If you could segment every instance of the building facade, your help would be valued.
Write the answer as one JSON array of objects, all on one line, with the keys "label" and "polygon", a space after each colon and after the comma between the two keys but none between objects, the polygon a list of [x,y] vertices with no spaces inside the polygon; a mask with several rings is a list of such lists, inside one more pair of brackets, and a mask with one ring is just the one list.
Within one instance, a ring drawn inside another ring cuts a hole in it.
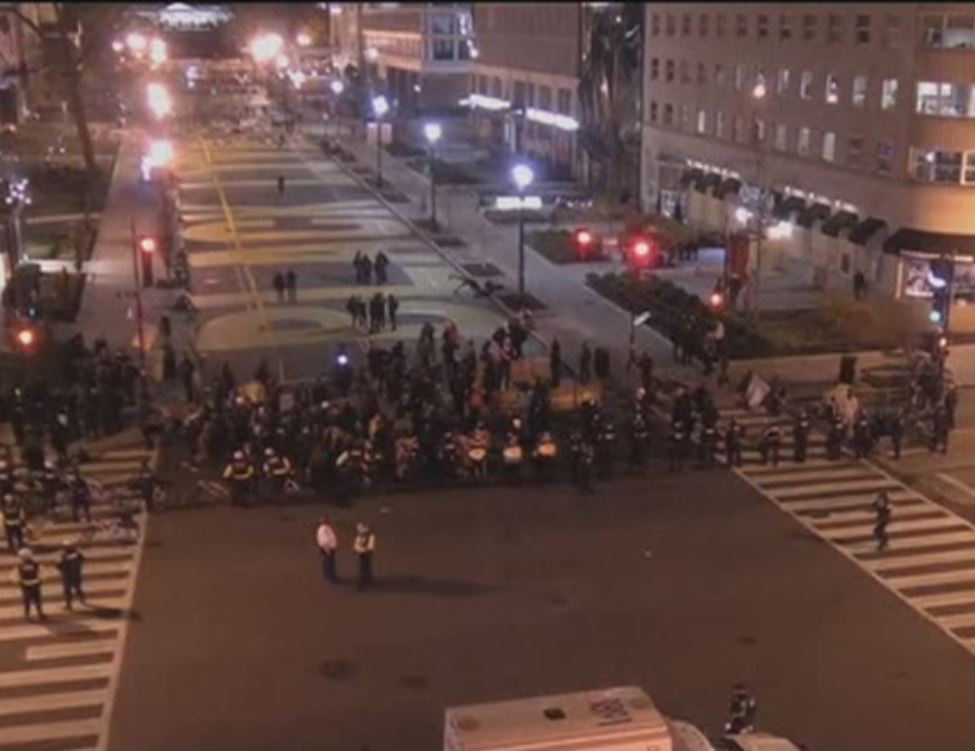
[{"label": "building facade", "polygon": [[926,259],[941,253],[957,255],[956,286],[959,297],[967,300],[975,291],[972,262],[975,251],[975,6],[968,4],[789,4],[649,3],[645,10],[642,206],[672,213],[678,203],[689,225],[725,233],[745,225],[763,228],[763,265],[799,264],[818,287],[850,289],[852,276],[859,270],[874,287],[900,297],[928,297]]},{"label": "building facade", "polygon": [[473,43],[473,24],[470,4],[464,3],[362,3],[355,7],[357,35],[361,40],[360,55],[369,80],[382,85],[393,99],[399,116],[409,117],[428,111],[459,107],[459,101],[464,97],[471,68]]},{"label": "building facade", "polygon": [[578,95],[580,66],[583,3],[477,3],[475,7],[474,21],[476,32],[477,58],[469,82],[468,101],[477,135],[489,146],[527,154],[546,164],[555,176],[579,176],[585,170],[578,142],[580,112]]}]

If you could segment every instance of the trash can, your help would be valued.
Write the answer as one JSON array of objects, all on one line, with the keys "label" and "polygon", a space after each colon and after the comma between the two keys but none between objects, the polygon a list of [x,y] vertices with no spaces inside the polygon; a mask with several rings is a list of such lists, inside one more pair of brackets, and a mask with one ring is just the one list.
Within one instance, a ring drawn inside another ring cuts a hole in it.
[{"label": "trash can", "polygon": [[856,376],[856,369],[857,357],[852,355],[843,355],[840,360],[839,375],[838,380],[842,383],[850,385],[854,383]]}]

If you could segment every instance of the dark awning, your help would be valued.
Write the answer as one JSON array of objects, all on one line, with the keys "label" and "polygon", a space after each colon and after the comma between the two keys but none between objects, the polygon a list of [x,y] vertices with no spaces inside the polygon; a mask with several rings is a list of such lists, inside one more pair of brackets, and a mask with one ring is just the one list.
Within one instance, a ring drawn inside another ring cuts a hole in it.
[{"label": "dark awning", "polygon": [[785,197],[782,201],[778,202],[773,210],[773,214],[777,219],[784,220],[790,219],[792,214],[796,214],[802,211],[806,206],[804,199],[794,195]]},{"label": "dark awning", "polygon": [[715,197],[723,199],[729,194],[738,194],[741,187],[741,183],[740,180],[733,178],[727,178],[720,184],[714,192]]},{"label": "dark awning", "polygon": [[821,229],[822,233],[831,237],[837,237],[840,231],[844,230],[848,230],[857,225],[859,219],[858,215],[848,211],[840,211],[830,217],[822,224]]},{"label": "dark awning", "polygon": [[716,173],[709,173],[695,181],[694,188],[699,192],[705,193],[710,189],[716,188],[720,185],[722,178],[720,174]]},{"label": "dark awning", "polygon": [[797,221],[799,225],[806,228],[810,228],[815,221],[820,220],[825,220],[830,214],[830,208],[827,204],[817,203],[802,210],[799,214]]},{"label": "dark awning", "polygon": [[908,228],[903,228],[898,230],[885,241],[883,247],[885,253],[898,254],[903,250],[950,256],[958,254],[975,255],[975,235],[946,234]]},{"label": "dark awning", "polygon": [[848,240],[853,243],[863,246],[878,232],[886,227],[887,223],[883,220],[873,217],[869,217],[862,221],[849,231],[848,236]]},{"label": "dark awning", "polygon": [[702,178],[704,174],[702,170],[697,168],[685,170],[681,177],[680,183],[682,187],[687,187],[693,182]]}]

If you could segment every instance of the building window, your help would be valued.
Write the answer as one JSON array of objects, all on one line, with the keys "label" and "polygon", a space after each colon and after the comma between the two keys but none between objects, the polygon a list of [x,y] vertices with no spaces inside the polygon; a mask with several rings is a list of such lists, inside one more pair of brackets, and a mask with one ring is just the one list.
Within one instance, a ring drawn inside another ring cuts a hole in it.
[{"label": "building window", "polygon": [[651,80],[658,80],[659,74],[659,59],[655,57],[651,59],[650,76]]},{"label": "building window", "polygon": [[797,145],[797,153],[802,156],[808,156],[810,153],[810,129],[807,127],[801,127],[798,132]]},{"label": "building window", "polygon": [[655,100],[651,100],[649,110],[649,119],[651,123],[656,123],[658,116],[658,104]]},{"label": "building window", "polygon": [[763,13],[757,16],[757,35],[759,39],[767,39],[769,34],[769,17]]},{"label": "building window", "polygon": [[706,65],[703,63],[697,63],[697,84],[702,85],[706,84]]},{"label": "building window", "polygon": [[667,37],[673,37],[675,33],[675,20],[673,15],[668,13],[665,18],[665,32]]},{"label": "building window", "polygon": [[954,14],[950,15],[938,14],[936,15],[925,15],[922,20],[922,42],[925,46],[933,48],[958,49],[970,49],[975,47],[975,16],[966,14]]},{"label": "building window", "polygon": [[690,82],[689,65],[688,61],[680,61],[680,84],[686,84]]},{"label": "building window", "polygon": [[651,15],[651,34],[654,36],[659,36],[661,28],[660,15],[659,13],[655,13]]},{"label": "building window", "polygon": [[674,80],[675,72],[675,65],[674,61],[668,59],[665,63],[665,79],[667,82],[671,82]]},{"label": "building window", "polygon": [[897,107],[898,79],[884,79],[882,84],[881,99],[881,110],[889,110]]},{"label": "building window", "polygon": [[744,124],[744,118],[740,115],[735,115],[732,124],[732,140],[739,142],[743,142],[745,139]]},{"label": "building window", "polygon": [[862,162],[864,145],[864,139],[859,136],[852,136],[847,139],[846,158],[846,163],[848,167],[858,169],[863,166]]},{"label": "building window", "polygon": [[668,103],[664,105],[663,112],[663,124],[669,126],[673,126],[673,118],[674,114],[672,105]]},{"label": "building window", "polygon": [[760,145],[765,143],[766,139],[766,121],[762,118],[756,117],[753,126],[753,139],[755,144]]},{"label": "building window", "polygon": [[502,81],[500,77],[495,76],[493,80],[493,95],[498,98],[504,98],[504,93]]},{"label": "building window", "polygon": [[[962,168],[965,156],[963,152],[932,149],[914,148],[912,152],[912,173],[915,178],[926,182],[949,183],[957,184],[961,182],[962,176]],[[975,158],[972,165],[975,168]],[[972,177],[975,183],[975,173]]]},{"label": "building window", "polygon": [[544,110],[551,111],[552,109],[552,90],[550,86],[541,85],[538,92],[539,96],[539,108]]},{"label": "building window", "polygon": [[709,29],[710,15],[706,13],[701,13],[698,18],[698,34],[701,38],[708,36]]},{"label": "building window", "polygon": [[535,97],[535,85],[532,83],[527,83],[526,86],[525,102],[524,100],[525,105],[533,108],[536,106]]},{"label": "building window", "polygon": [[862,45],[869,44],[871,39],[871,16],[864,14],[857,14],[855,21],[855,40],[857,45]]},{"label": "building window", "polygon": [[777,94],[784,97],[788,92],[790,80],[790,70],[787,68],[780,68],[778,72],[777,87]]},{"label": "building window", "polygon": [[698,134],[705,134],[707,131],[707,112],[703,109],[698,109],[697,116],[696,126]]},{"label": "building window", "polygon": [[724,37],[726,32],[726,15],[723,13],[718,13],[716,16],[716,37]]},{"label": "building window", "polygon": [[843,15],[831,14],[827,16],[827,28],[826,39],[828,43],[835,44],[843,42]]},{"label": "building window", "polygon": [[777,124],[775,128],[774,147],[776,151],[785,151],[787,147],[787,125],[783,124]]},{"label": "building window", "polygon": [[782,42],[792,40],[792,17],[788,14],[779,14],[779,41]]},{"label": "building window", "polygon": [[736,90],[740,91],[743,85],[745,76],[745,66],[741,64],[737,64],[735,68],[735,76],[734,85]]},{"label": "building window", "polygon": [[900,46],[902,38],[901,31],[901,18],[897,15],[889,13],[886,17],[885,40],[885,44],[888,48],[892,48]]},{"label": "building window", "polygon": [[839,100],[839,81],[837,75],[832,73],[828,73],[826,78],[825,95],[825,99],[828,104],[837,104]]},{"label": "building window", "polygon": [[835,152],[836,136],[835,132],[827,131],[823,135],[821,156],[823,160],[830,162],[835,162]]},{"label": "building window", "polygon": [[716,136],[719,138],[727,138],[727,125],[725,113],[721,111],[717,111],[715,114],[715,126]]},{"label": "building window", "polygon": [[881,141],[876,144],[876,168],[879,173],[885,174],[889,174],[893,171],[894,157],[894,146],[892,142],[888,141]]},{"label": "building window", "polygon": [[857,107],[861,107],[865,105],[867,96],[867,77],[863,75],[858,75],[853,78],[851,100],[853,105]]},{"label": "building window", "polygon": [[746,15],[742,14],[736,14],[736,37],[741,38],[746,37],[748,33],[748,20]]},{"label": "building window", "polygon": [[692,21],[690,13],[684,13],[682,16],[682,36],[686,37],[691,35],[692,31]]},{"label": "building window", "polygon": [[526,84],[521,81],[515,81],[513,91],[513,104],[517,106],[520,105],[527,106],[526,93]]},{"label": "building window", "polygon": [[801,98],[806,99],[812,99],[813,72],[809,71],[802,71],[800,81],[799,93]]},{"label": "building window", "polygon": [[714,83],[719,87],[725,86],[727,82],[726,73],[724,65],[720,63],[714,63]]},{"label": "building window", "polygon": [[921,114],[951,117],[975,117],[975,98],[972,85],[964,85],[942,82],[917,82],[916,112]]},{"label": "building window", "polygon": [[438,61],[447,61],[456,59],[455,54],[455,44],[453,38],[440,38],[434,37],[432,41],[432,59]]},{"label": "building window", "polygon": [[691,126],[690,115],[690,107],[686,104],[680,106],[680,126],[682,130],[689,131]]},{"label": "building window", "polygon": [[803,41],[815,41],[817,33],[818,16],[811,14],[803,14],[802,33]]},{"label": "building window", "polygon": [[558,91],[558,110],[559,114],[571,116],[572,114],[572,89],[560,89]]}]

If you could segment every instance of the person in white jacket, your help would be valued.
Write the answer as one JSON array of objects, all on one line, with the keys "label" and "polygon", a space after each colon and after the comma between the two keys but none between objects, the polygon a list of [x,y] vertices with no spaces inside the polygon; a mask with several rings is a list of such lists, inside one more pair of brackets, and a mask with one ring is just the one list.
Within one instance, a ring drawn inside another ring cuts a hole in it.
[{"label": "person in white jacket", "polygon": [[330,582],[337,582],[336,564],[337,536],[334,530],[329,524],[326,517],[321,517],[316,533],[316,540],[321,556],[321,565],[324,578]]}]

